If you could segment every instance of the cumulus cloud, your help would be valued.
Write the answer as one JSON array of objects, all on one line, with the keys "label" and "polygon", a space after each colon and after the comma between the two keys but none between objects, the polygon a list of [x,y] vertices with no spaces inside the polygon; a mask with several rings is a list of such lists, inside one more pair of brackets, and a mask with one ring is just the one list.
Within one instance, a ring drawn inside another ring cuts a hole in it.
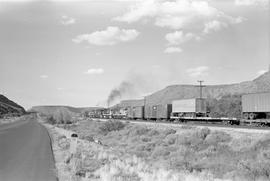
[{"label": "cumulus cloud", "polygon": [[104,73],[104,69],[100,68],[91,68],[93,69],[89,69],[85,72],[83,73],[88,74],[103,74]]},{"label": "cumulus cloud", "polygon": [[40,78],[45,79],[46,79],[50,76],[46,75],[40,75]]},{"label": "cumulus cloud", "polygon": [[207,66],[198,66],[200,67],[191,68],[186,70],[186,71],[190,77],[196,77],[208,75],[209,67]]},{"label": "cumulus cloud", "polygon": [[261,70],[257,72],[257,75],[261,75],[267,72],[267,70]]},{"label": "cumulus cloud", "polygon": [[121,29],[117,27],[112,27],[110,26],[106,29],[101,31],[97,31],[90,34],[85,34],[79,35],[75,38],[72,41],[76,43],[80,43],[84,41],[86,41],[90,44],[103,46],[101,45],[114,45],[120,42],[127,42],[136,39],[139,34],[139,33],[137,30],[133,29]]},{"label": "cumulus cloud", "polygon": [[182,49],[178,47],[167,47],[164,51],[164,53],[169,53],[167,54],[174,53],[181,53],[182,51]]},{"label": "cumulus cloud", "polygon": [[226,23],[215,20],[212,21],[205,24],[204,30],[203,32],[207,34],[211,32],[219,31],[220,29],[225,28],[228,26]]},{"label": "cumulus cloud", "polygon": [[197,37],[197,36],[191,33],[186,33],[186,34],[182,31],[174,31],[176,32],[166,34],[165,37],[165,38],[169,43],[171,45],[178,45],[186,42],[191,40],[192,39]]},{"label": "cumulus cloud", "polygon": [[228,19],[229,19],[231,24],[237,24],[241,23],[246,20],[248,19],[241,17],[232,18],[234,17],[228,17]]},{"label": "cumulus cloud", "polygon": [[[210,25],[210,27],[214,20],[224,27],[225,24],[237,24],[242,22],[244,18],[238,17],[236,18],[226,14],[220,10],[210,5],[208,1],[188,0],[173,0],[175,1],[167,0],[144,0],[146,1],[138,2],[130,8],[127,12],[120,16],[113,18],[113,20],[123,22],[131,23],[136,22],[142,20],[149,20],[153,22],[157,26],[161,27],[165,27],[176,30],[183,29],[189,29],[190,32],[203,32],[205,29],[205,24]],[[214,26],[217,27],[216,24],[214,21]]]},{"label": "cumulus cloud", "polygon": [[35,0],[0,0],[0,2],[16,2],[14,3],[19,2],[28,2],[37,1]]},{"label": "cumulus cloud", "polygon": [[259,5],[268,6],[269,4],[269,0],[235,0],[235,5],[240,6],[246,6]]},{"label": "cumulus cloud", "polygon": [[67,15],[63,15],[61,18],[61,24],[66,25],[70,25],[75,23],[76,21],[74,18],[66,16]]},{"label": "cumulus cloud", "polygon": [[[103,2],[113,2],[111,1],[120,2],[129,2],[144,1],[142,0],[103,0]],[[49,0],[47,1],[58,2],[78,2],[78,0]],[[94,1],[95,3],[96,0],[81,0],[79,1],[86,2],[93,2]],[[23,1],[28,1],[26,0],[20,0]],[[16,0],[11,0],[14,1],[18,1]],[[34,1],[36,0],[31,0]],[[6,0],[2,0],[4,1]]]},{"label": "cumulus cloud", "polygon": [[146,0],[131,7],[129,11],[121,16],[114,18],[114,20],[124,22],[132,23],[140,20],[144,18],[154,18],[155,25],[162,27],[168,27],[174,29],[178,29],[183,28],[192,23],[194,23],[199,19],[204,18],[208,18],[220,15],[219,11],[215,8],[210,6],[207,1],[200,1],[180,0],[172,1],[160,0],[162,1],[154,0]]}]

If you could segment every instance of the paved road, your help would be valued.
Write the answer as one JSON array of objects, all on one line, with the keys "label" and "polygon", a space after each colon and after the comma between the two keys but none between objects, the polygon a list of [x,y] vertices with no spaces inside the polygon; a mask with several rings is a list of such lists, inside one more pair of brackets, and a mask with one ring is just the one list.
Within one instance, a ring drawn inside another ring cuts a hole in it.
[{"label": "paved road", "polygon": [[53,153],[51,147],[51,141],[47,131],[41,124],[32,119],[27,119],[29,120],[4,125],[0,125],[0,181],[56,181],[54,161]]}]

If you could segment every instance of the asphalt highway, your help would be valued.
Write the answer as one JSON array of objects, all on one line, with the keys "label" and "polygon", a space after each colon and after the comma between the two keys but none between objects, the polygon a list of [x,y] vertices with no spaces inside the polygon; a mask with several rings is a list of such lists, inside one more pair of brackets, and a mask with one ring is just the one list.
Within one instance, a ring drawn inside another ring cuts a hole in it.
[{"label": "asphalt highway", "polygon": [[48,133],[45,127],[40,124],[35,120],[29,118],[28,120],[15,122],[10,124],[0,125],[0,181],[57,181],[55,174],[55,166],[53,152],[51,146],[51,141]]}]

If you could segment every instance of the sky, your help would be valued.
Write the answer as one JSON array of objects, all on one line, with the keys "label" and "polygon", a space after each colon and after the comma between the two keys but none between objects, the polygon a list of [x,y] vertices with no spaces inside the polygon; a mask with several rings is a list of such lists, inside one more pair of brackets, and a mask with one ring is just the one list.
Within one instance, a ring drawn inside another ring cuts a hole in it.
[{"label": "sky", "polygon": [[206,85],[235,83],[254,79],[268,70],[270,62],[269,0],[143,0],[89,0],[79,1],[71,0],[67,1],[63,0],[12,0],[6,1],[0,0],[0,92],[26,108],[38,105],[67,105],[79,107],[100,105],[104,106],[109,95],[112,90],[121,90],[123,85],[132,85],[131,92],[126,94],[121,98],[139,98],[172,84],[197,84],[197,80],[203,80]]}]

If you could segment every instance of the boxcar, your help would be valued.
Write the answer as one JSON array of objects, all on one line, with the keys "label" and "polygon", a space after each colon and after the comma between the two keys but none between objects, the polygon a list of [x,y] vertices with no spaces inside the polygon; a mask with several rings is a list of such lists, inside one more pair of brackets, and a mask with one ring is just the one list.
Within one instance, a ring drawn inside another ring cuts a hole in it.
[{"label": "boxcar", "polygon": [[144,106],[135,106],[134,108],[133,106],[132,113],[132,119],[144,119]]},{"label": "boxcar", "polygon": [[126,106],[127,113],[127,117],[128,119],[132,119],[133,117],[132,108],[133,107],[129,106],[127,108]]},{"label": "boxcar", "polygon": [[163,119],[170,119],[170,115],[172,110],[172,104],[159,104],[157,105],[146,105],[145,110],[145,118],[148,119],[158,120]]},{"label": "boxcar", "polygon": [[258,119],[269,119],[270,117],[270,92],[265,92],[267,93],[256,93],[246,94],[242,95],[242,115],[244,119],[251,119],[249,120]]}]

